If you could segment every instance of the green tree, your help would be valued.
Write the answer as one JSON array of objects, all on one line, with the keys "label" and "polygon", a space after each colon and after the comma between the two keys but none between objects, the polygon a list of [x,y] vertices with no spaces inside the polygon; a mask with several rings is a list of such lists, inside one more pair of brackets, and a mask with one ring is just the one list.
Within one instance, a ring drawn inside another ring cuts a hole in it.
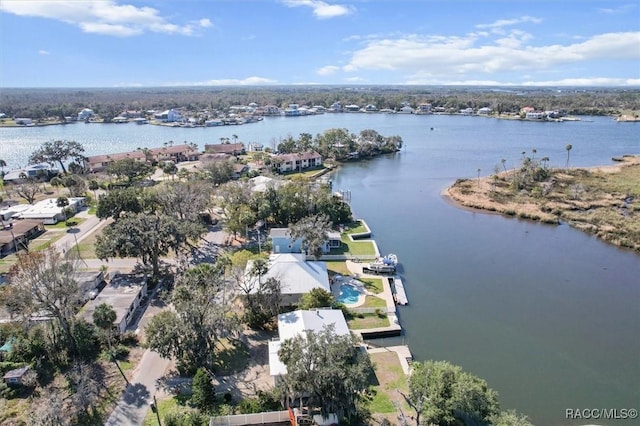
[{"label": "green tree", "polygon": [[97,196],[96,192],[100,187],[100,186],[97,180],[93,179],[90,179],[88,183],[88,189],[92,191],[94,195],[94,199],[96,200],[97,203]]},{"label": "green tree", "polygon": [[41,251],[22,254],[18,254],[18,261],[11,270],[9,280],[8,295],[5,295],[5,303],[10,314],[21,317],[26,322],[32,315],[45,312],[50,316],[49,327],[52,344],[54,348],[60,348],[62,352],[56,355],[56,359],[64,359],[67,354],[74,355],[78,354],[76,342],[73,331],[76,309],[79,302],[79,295],[78,286],[75,276],[78,266],[73,260],[63,258],[55,248],[51,247]]},{"label": "green tree", "polygon": [[356,338],[351,335],[336,335],[333,324],[317,332],[308,330],[302,335],[283,341],[278,353],[280,360],[287,366],[287,374],[281,377],[279,387],[291,402],[295,401],[297,396],[304,393],[308,394],[307,406],[313,411],[318,411],[325,417],[332,413],[336,414],[340,420],[346,419],[348,424],[356,420],[358,412],[358,404],[368,386],[368,378],[372,368],[368,355],[359,349]]},{"label": "green tree", "polygon": [[223,269],[220,265],[200,264],[188,270],[178,278],[171,299],[174,308],[174,312],[165,312],[153,318],[146,330],[148,346],[167,358],[174,357],[178,359],[179,367],[185,371],[193,371],[202,366],[212,371],[214,365],[215,344],[219,339],[236,335],[239,331],[239,322],[231,311],[232,305],[225,302],[223,295],[225,283]]},{"label": "green tree", "polygon": [[112,306],[106,303],[102,303],[96,307],[92,315],[93,322],[101,332],[103,343],[106,345],[110,360],[113,361],[126,383],[128,383],[128,379],[122,370],[117,360],[113,345],[114,345],[114,324],[118,316]]},{"label": "green tree", "polygon": [[172,250],[178,253],[189,245],[191,241],[199,239],[205,231],[203,224],[187,221],[182,221],[168,215],[159,213],[129,213],[124,215],[117,221],[105,228],[102,234],[97,237],[96,246],[96,255],[101,259],[106,260],[113,257],[135,257],[140,259],[144,266],[151,268],[153,281],[157,281],[160,274],[160,258],[168,254]]},{"label": "green tree", "polygon": [[64,214],[65,222],[67,221],[67,211],[66,207],[69,206],[69,201],[67,197],[61,196],[56,199],[56,206],[62,208]]},{"label": "green tree", "polygon": [[566,167],[567,171],[569,167],[570,154],[571,148],[572,150],[572,146],[571,144],[567,144],[566,147],[567,154]]},{"label": "green tree", "polygon": [[136,160],[132,158],[123,158],[125,159],[118,160],[111,163],[107,166],[106,171],[108,174],[116,176],[117,180],[125,179],[124,185],[129,186],[135,182],[143,179],[149,176],[153,172],[154,168],[146,162]]},{"label": "green tree", "polygon": [[507,410],[501,412],[490,420],[493,426],[533,426],[529,419],[526,415],[522,415],[518,413],[514,410]]},{"label": "green tree", "polygon": [[245,307],[244,322],[252,328],[263,328],[279,313],[282,303],[282,297],[280,281],[272,277],[265,280],[263,275],[267,274],[269,265],[266,259],[258,257],[247,263],[247,269],[236,276],[236,284],[243,295],[243,299]]},{"label": "green tree", "polygon": [[85,150],[83,146],[79,143],[74,141],[58,140],[46,142],[38,149],[32,153],[29,159],[29,163],[46,163],[51,164],[58,163],[60,166],[64,174],[66,174],[65,162],[70,159],[72,159],[79,163],[84,163],[85,159],[83,154]]},{"label": "green tree", "polygon": [[294,224],[289,225],[290,236],[293,242],[299,238],[303,240],[303,246],[306,253],[317,258],[323,254],[323,248],[328,239],[328,234],[331,230],[331,223],[328,216],[321,214],[319,215],[313,215],[304,217]]},{"label": "green tree", "polygon": [[166,161],[162,163],[160,167],[164,174],[169,175],[170,175],[172,180],[174,179],[178,171],[178,168],[176,164],[172,161]]},{"label": "green tree", "polygon": [[100,195],[96,212],[96,216],[101,219],[112,218],[117,221],[124,212],[135,213],[139,213],[143,211],[142,192],[139,188],[124,188],[111,191],[109,193]]},{"label": "green tree", "polygon": [[315,308],[335,307],[337,303],[335,298],[332,293],[328,291],[321,288],[314,288],[307,293],[303,294],[298,305],[299,309],[307,310]]},{"label": "green tree", "polygon": [[86,189],[86,183],[84,179],[80,176],[76,174],[73,174],[68,176],[63,179],[63,184],[68,190],[71,197],[80,197],[84,196]]},{"label": "green tree", "polygon": [[206,370],[199,367],[193,379],[192,386],[192,392],[191,401],[192,405],[204,412],[212,410],[216,399],[215,390],[210,377]]},{"label": "green tree", "polygon": [[60,186],[64,186],[63,181],[59,176],[55,176],[49,181],[50,185],[56,187],[56,189],[59,195],[59,188]]},{"label": "green tree", "polygon": [[224,160],[222,161],[211,161],[204,163],[203,168],[214,185],[220,185],[229,181],[232,179],[234,172],[234,162],[231,160]]},{"label": "green tree", "polygon": [[409,379],[409,391],[408,395],[403,395],[406,401],[416,411],[416,426],[420,425],[422,421],[426,424],[453,425],[459,420],[467,424],[481,424],[487,422],[500,411],[497,399],[497,393],[488,387],[485,381],[467,372],[463,371],[461,367],[453,365],[445,361],[426,361],[412,363],[412,373]]},{"label": "green tree", "polygon": [[201,223],[201,214],[207,211],[211,203],[212,190],[210,186],[204,182],[200,181],[193,181],[179,182],[170,182],[163,186],[153,193],[153,199],[159,209],[165,214],[176,217],[177,219]]},{"label": "green tree", "polygon": [[40,186],[36,182],[31,179],[26,179],[24,182],[13,186],[13,190],[15,194],[22,198],[29,204],[33,204],[35,201],[38,195],[42,190]]}]

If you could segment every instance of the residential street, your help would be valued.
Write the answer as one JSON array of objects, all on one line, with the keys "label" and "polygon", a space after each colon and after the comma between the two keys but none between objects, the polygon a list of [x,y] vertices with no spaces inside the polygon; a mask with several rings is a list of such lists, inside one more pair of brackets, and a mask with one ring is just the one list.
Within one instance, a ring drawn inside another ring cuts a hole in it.
[{"label": "residential street", "polygon": [[141,425],[149,409],[149,405],[153,400],[153,396],[158,391],[157,381],[163,377],[171,361],[161,358],[155,351],[147,350],[143,355],[139,364],[133,374],[133,378],[125,391],[121,397],[115,409],[105,424],[109,426]]}]

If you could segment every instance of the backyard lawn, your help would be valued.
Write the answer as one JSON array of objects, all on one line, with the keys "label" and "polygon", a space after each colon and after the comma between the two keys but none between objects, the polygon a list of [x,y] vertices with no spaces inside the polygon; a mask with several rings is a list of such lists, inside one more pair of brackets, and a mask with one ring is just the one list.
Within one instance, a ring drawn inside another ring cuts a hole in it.
[{"label": "backyard lawn", "polygon": [[349,234],[353,234],[364,233],[369,231],[363,224],[361,221],[355,221],[348,224],[344,225],[343,224],[344,229],[344,233]]},{"label": "backyard lawn", "polygon": [[372,413],[389,414],[388,420],[396,420],[396,406],[402,408],[405,415],[411,415],[412,411],[408,406],[399,392],[407,393],[408,389],[407,380],[397,355],[395,352],[390,351],[388,352],[370,354],[370,358],[376,369],[371,376],[370,389],[374,395],[370,402],[369,407]]},{"label": "backyard lawn", "polygon": [[355,314],[347,321],[349,329],[356,330],[366,329],[373,328],[386,327],[390,326],[390,321],[386,314],[366,313],[368,314]]},{"label": "backyard lawn", "polygon": [[375,251],[375,247],[372,241],[353,241],[349,238],[347,234],[343,233],[341,236],[341,240],[343,244],[341,249],[335,250],[335,254],[350,254],[354,256],[364,256],[373,257],[376,255]]},{"label": "backyard lawn", "polygon": [[383,292],[383,283],[382,278],[358,278],[358,281],[361,281],[364,285],[364,286],[368,291],[373,293],[378,294]]},{"label": "backyard lawn", "polygon": [[352,274],[348,269],[346,265],[346,261],[338,260],[330,260],[326,262],[327,268],[329,273],[334,275],[336,274],[344,276],[348,276]]},{"label": "backyard lawn", "polygon": [[374,296],[367,295],[365,298],[365,302],[362,306],[362,307],[369,308],[379,308],[386,307],[387,305],[385,300],[381,298]]}]

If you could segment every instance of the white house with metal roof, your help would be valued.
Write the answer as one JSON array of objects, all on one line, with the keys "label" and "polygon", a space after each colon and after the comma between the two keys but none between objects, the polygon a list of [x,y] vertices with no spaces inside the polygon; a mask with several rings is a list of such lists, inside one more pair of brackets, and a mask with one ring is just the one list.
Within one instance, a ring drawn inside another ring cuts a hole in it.
[{"label": "white house with metal roof", "polygon": [[278,355],[282,342],[300,335],[304,335],[307,330],[315,332],[321,332],[325,327],[333,325],[335,335],[341,336],[350,334],[348,325],[341,309],[329,309],[299,310],[278,315],[278,328],[279,340],[274,340],[269,342],[269,361],[270,375],[274,378],[274,382],[277,382],[279,376],[287,374],[286,364],[282,363]]},{"label": "white house with metal roof", "polygon": [[[277,279],[281,284],[282,303],[286,306],[296,304],[302,295],[309,292],[315,288],[320,288],[330,292],[329,281],[327,267],[325,262],[305,261],[305,254],[293,253],[283,253],[279,254],[272,254],[269,258],[267,272],[260,277],[260,281],[264,282],[271,278]],[[250,260],[247,264],[245,272],[245,278],[248,288],[252,288],[255,292],[259,288],[259,277],[251,275],[251,270],[254,262]]]}]

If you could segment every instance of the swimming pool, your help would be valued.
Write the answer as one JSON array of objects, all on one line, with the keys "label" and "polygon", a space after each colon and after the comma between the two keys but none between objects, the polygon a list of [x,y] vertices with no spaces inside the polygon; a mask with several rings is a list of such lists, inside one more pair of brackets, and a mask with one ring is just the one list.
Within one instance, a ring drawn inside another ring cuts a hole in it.
[{"label": "swimming pool", "polygon": [[361,294],[357,288],[352,285],[348,284],[342,284],[339,289],[339,294],[337,298],[338,302],[345,304],[352,304],[357,303]]}]

